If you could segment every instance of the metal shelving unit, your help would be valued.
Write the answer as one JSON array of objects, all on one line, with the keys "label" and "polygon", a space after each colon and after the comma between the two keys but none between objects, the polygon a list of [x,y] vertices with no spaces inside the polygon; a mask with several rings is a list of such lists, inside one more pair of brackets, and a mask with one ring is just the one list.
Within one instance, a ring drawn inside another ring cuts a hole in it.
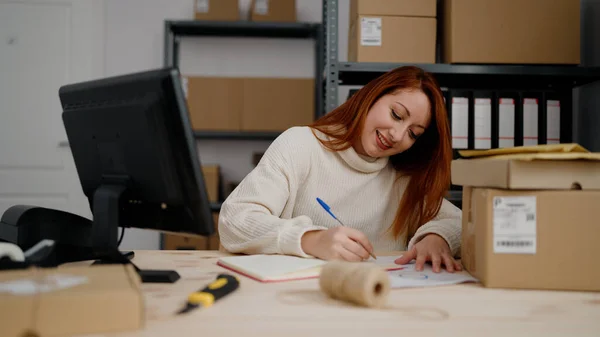
[{"label": "metal shelving unit", "polygon": [[[303,39],[313,39],[315,48],[315,69],[314,73],[315,83],[315,119],[323,115],[323,59],[323,32],[321,24],[296,22],[292,23],[282,22],[219,21],[210,21],[190,20],[176,21],[166,20],[164,24],[164,67],[179,67],[179,54],[181,38],[188,37],[237,37],[260,38]],[[280,134],[275,132],[261,132],[197,131],[194,133],[198,139],[226,139],[249,140],[273,140]]]},{"label": "metal shelving unit", "polygon": [[194,131],[195,139],[202,139],[225,140],[273,140],[280,135],[280,132],[247,132],[225,131]]},{"label": "metal shelving unit", "polygon": [[[164,43],[163,47],[164,67],[179,67],[180,45],[182,38],[199,37],[223,37],[256,38],[303,39],[314,39],[315,59],[315,68],[314,72],[315,84],[315,119],[323,115],[323,59],[323,34],[322,25],[317,23],[300,23],[235,21],[169,20],[165,20],[164,25]],[[230,140],[274,140],[281,132],[217,131],[206,131],[194,130],[195,139]],[[223,202],[215,202],[210,205],[212,211],[217,213],[220,209]],[[164,236],[161,235],[161,248],[164,244]]]},{"label": "metal shelving unit", "polygon": [[[571,103],[572,99],[572,89],[590,83],[600,80],[600,67],[588,67],[564,65],[505,65],[465,64],[437,64],[412,64],[434,74],[441,87],[448,88],[452,90],[490,90],[513,91],[537,91],[542,93],[549,91],[559,94],[566,102],[566,108],[561,110],[561,114],[567,114],[565,128],[570,130],[561,133],[561,142],[574,142],[571,131],[572,121]],[[338,89],[340,85],[365,85],[371,80],[394,68],[410,64],[390,63],[367,63],[339,62],[338,47],[338,0],[323,0],[323,27],[325,44],[324,83],[324,113],[330,111],[338,106]],[[448,198],[453,202],[460,205],[462,200],[462,191],[450,191]],[[545,130],[540,130],[541,134],[545,134]]]},{"label": "metal shelving unit", "polygon": [[[596,81],[600,79],[600,68],[589,68],[567,65],[548,66],[544,65],[484,65],[446,64],[418,64],[412,64],[434,74],[441,86],[458,89],[463,88],[486,89],[569,89]],[[361,85],[388,71],[406,64],[384,63],[362,63],[338,62],[338,76],[339,84],[346,85]]]}]

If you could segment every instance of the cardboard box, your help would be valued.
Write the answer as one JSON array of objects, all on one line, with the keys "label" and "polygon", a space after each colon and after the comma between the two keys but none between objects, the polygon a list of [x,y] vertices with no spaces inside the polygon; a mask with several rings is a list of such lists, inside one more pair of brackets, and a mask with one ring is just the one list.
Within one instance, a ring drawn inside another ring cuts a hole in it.
[{"label": "cardboard box", "polygon": [[196,20],[228,21],[236,21],[240,19],[239,10],[239,0],[194,0],[194,16]]},{"label": "cardboard box", "polygon": [[315,102],[315,87],[314,79],[282,78],[244,78],[243,111],[241,129],[245,131],[283,131],[287,128],[309,124],[314,120]]},{"label": "cardboard box", "polygon": [[210,202],[218,202],[220,193],[220,169],[219,165],[202,165],[202,171],[204,178],[204,180]]},{"label": "cardboard box", "polygon": [[483,63],[516,64],[580,64],[580,0],[560,0],[554,1],[536,0],[446,0],[443,3],[443,63]]},{"label": "cardboard box", "polygon": [[190,236],[182,234],[163,234],[163,250],[206,250],[208,246],[208,238],[199,236]]},{"label": "cardboard box", "polygon": [[263,21],[278,22],[296,22],[296,0],[252,0],[250,7],[250,21],[265,22]]},{"label": "cardboard box", "polygon": [[524,190],[507,190],[465,187],[463,193],[462,263],[467,271],[480,280],[485,287],[496,288],[600,291],[600,269],[595,267],[600,259],[600,251],[595,249],[600,232],[598,221],[600,217],[600,191]]},{"label": "cardboard box", "polygon": [[241,118],[243,107],[242,95],[243,87],[243,78],[209,77],[186,76],[184,79],[184,86],[186,94],[191,123],[194,130],[220,131],[240,131],[241,122]]},{"label": "cardboard box", "polygon": [[600,269],[588,267],[600,258],[600,253],[594,250],[596,238],[600,236],[600,228],[597,224],[600,210],[600,153],[590,153],[578,144],[556,144],[484,150],[458,151],[465,159],[457,159],[452,162],[452,184],[463,186],[461,259],[465,269],[482,282],[485,287],[502,288],[574,290],[600,290]]},{"label": "cardboard box", "polygon": [[219,213],[214,211],[213,216],[216,232],[216,233],[212,235],[208,238],[208,242],[207,249],[210,250],[219,250],[220,244],[220,239],[218,229],[218,223]]},{"label": "cardboard box", "polygon": [[436,17],[436,0],[354,0],[350,0],[350,18],[349,22],[355,21],[359,15],[390,16],[403,16],[426,17]]},{"label": "cardboard box", "polygon": [[314,107],[315,94],[314,79],[292,78],[240,78],[202,77],[188,76],[184,78],[184,83],[192,127],[195,130],[222,131],[282,131],[293,126],[310,124],[314,119]]},{"label": "cardboard box", "polygon": [[163,250],[218,250],[219,245],[220,243],[218,233],[218,212],[213,212],[213,219],[216,230],[217,229],[216,233],[208,237],[200,236],[194,236],[183,234],[175,233],[163,234]]},{"label": "cardboard box", "polygon": [[145,310],[144,297],[140,289],[140,279],[131,265],[99,265],[97,266],[63,266],[59,268],[17,270],[0,272],[0,282],[4,291],[0,292],[0,315],[2,319],[0,326],[0,336],[64,336],[112,333],[139,330],[145,325]]},{"label": "cardboard box", "polygon": [[356,21],[350,27],[348,49],[348,62],[381,62],[404,63],[435,63],[436,51],[436,18],[430,18],[395,16],[380,16],[360,15]]},{"label": "cardboard box", "polygon": [[460,159],[453,161],[451,166],[452,174],[452,184],[461,185],[514,189],[600,189],[600,161],[594,160],[547,160],[505,159],[500,158],[496,159]]},{"label": "cardboard box", "polygon": [[591,153],[576,144],[557,144],[508,148],[483,151],[458,151],[462,155],[467,155],[467,158],[454,160],[451,165],[452,185],[486,187],[509,189],[534,189],[538,190],[555,189],[600,189],[600,153]]}]

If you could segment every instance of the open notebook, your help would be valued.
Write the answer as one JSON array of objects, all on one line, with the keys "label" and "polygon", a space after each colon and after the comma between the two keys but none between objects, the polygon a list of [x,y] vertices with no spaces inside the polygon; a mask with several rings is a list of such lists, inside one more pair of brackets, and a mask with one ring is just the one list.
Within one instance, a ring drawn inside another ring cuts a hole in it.
[{"label": "open notebook", "polygon": [[[319,277],[321,268],[328,261],[312,258],[304,258],[295,256],[281,255],[248,255],[221,257],[217,263],[218,265],[261,282],[276,282],[315,278]],[[382,256],[375,260],[371,258],[366,261],[356,263],[374,263],[381,266],[384,270],[400,270],[404,267],[393,262],[396,257]]]}]

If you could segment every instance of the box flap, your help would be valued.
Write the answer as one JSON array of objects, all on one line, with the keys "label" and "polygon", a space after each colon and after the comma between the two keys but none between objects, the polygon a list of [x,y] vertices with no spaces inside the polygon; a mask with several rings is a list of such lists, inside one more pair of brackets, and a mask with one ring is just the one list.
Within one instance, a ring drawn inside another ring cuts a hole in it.
[{"label": "box flap", "polygon": [[600,153],[573,152],[575,153],[527,153],[495,156],[472,159],[457,159],[452,161],[451,168],[451,179],[453,184],[462,186],[491,187],[509,189],[600,189]]}]

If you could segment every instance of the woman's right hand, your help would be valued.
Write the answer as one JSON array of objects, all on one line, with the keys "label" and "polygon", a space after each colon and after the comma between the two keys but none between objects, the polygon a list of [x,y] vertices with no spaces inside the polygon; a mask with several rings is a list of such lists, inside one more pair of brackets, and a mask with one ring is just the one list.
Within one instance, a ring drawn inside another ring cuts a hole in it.
[{"label": "woman's right hand", "polygon": [[325,260],[334,260],[361,261],[369,258],[369,253],[373,251],[373,248],[367,237],[361,232],[352,228],[340,226],[324,230],[307,231],[301,238],[301,245],[304,252],[317,258]]}]

